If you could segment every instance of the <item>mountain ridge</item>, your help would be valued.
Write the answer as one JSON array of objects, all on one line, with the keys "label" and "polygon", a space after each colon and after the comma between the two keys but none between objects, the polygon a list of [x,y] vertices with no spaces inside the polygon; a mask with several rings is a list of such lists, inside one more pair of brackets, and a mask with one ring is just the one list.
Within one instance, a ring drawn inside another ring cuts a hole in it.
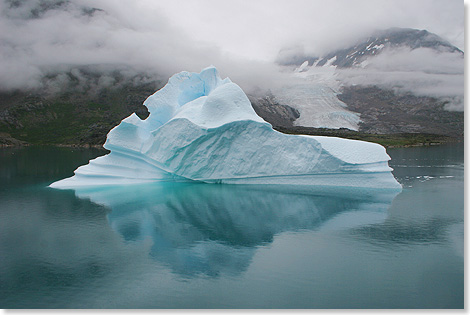
[{"label": "mountain ridge", "polygon": [[281,51],[276,61],[279,65],[288,66],[301,66],[306,60],[309,66],[321,67],[326,65],[336,66],[339,68],[349,68],[360,65],[366,57],[378,55],[387,48],[408,47],[412,50],[420,48],[429,48],[441,52],[458,53],[463,56],[464,52],[439,36],[426,30],[421,30],[409,28],[400,28],[396,27],[383,30],[374,31],[370,36],[358,40],[355,45],[340,49],[334,50],[328,53],[323,57],[313,55],[298,53],[294,49],[291,56],[287,55],[283,56]]}]

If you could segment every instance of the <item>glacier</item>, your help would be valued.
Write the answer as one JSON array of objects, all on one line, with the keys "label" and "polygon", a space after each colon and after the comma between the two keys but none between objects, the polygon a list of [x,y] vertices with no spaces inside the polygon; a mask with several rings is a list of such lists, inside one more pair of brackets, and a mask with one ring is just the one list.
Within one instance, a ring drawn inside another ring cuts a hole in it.
[{"label": "glacier", "polygon": [[337,94],[334,89],[327,84],[306,81],[295,85],[288,85],[272,92],[276,99],[281,104],[285,104],[298,110],[301,116],[292,123],[297,126],[320,128],[329,128],[333,129],[346,128],[357,131],[359,128],[360,118],[360,114],[351,111],[347,109],[347,105],[338,99]]},{"label": "glacier", "polygon": [[343,85],[337,78],[336,66],[330,64],[335,61],[336,57],[329,60],[323,67],[316,67],[317,60],[313,65],[309,66],[307,61],[294,71],[293,76],[296,80],[295,84],[287,84],[280,88],[271,91],[274,96],[279,103],[287,105],[299,111],[300,117],[293,122],[294,126],[337,129],[345,128],[358,131],[361,120],[360,114],[349,110],[347,105],[338,98],[339,91]]},{"label": "glacier", "polygon": [[293,187],[350,187],[392,189],[401,189],[401,185],[394,178],[388,165],[390,158],[382,145],[361,141],[330,137],[283,134],[274,130],[271,125],[256,114],[243,90],[228,78],[222,79],[215,67],[209,67],[198,73],[184,71],[171,77],[163,88],[147,98],[144,104],[151,114],[143,121],[135,113],[126,118],[108,133],[104,146],[110,153],[92,160],[75,170],[74,176],[52,183],[49,187],[63,189],[73,189],[92,186],[123,185],[162,182],[196,182],[230,184],[283,185]]}]

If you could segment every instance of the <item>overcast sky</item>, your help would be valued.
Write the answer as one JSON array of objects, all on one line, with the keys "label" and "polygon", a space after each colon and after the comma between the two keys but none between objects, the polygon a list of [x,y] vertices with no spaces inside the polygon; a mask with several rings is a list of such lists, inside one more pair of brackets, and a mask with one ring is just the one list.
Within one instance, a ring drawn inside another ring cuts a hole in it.
[{"label": "overcast sky", "polygon": [[311,52],[320,53],[353,42],[359,37],[375,29],[382,29],[392,27],[404,27],[426,29],[439,35],[463,50],[464,42],[464,8],[462,0],[283,0],[231,0],[227,1],[209,0],[182,0],[178,1],[143,1],[157,7],[171,21],[194,39],[214,43],[226,51],[246,57],[273,60],[282,46],[303,43]]},{"label": "overcast sky", "polygon": [[[9,88],[25,86],[35,86],[39,77],[50,67],[58,64],[67,65],[101,64],[106,63],[127,65],[138,71],[145,69],[167,76],[183,70],[198,71],[211,64],[217,66],[224,76],[229,76],[243,87],[276,77],[277,70],[272,63],[281,48],[296,45],[303,45],[307,53],[320,54],[333,49],[344,47],[367,35],[374,30],[392,27],[405,27],[425,29],[437,34],[463,50],[464,46],[464,8],[462,0],[222,0],[70,0],[70,4],[41,13],[41,4],[58,2],[53,0],[0,0],[0,87]],[[82,14],[84,6],[103,9],[90,16]],[[23,4],[18,7],[11,5],[18,2]]]}]

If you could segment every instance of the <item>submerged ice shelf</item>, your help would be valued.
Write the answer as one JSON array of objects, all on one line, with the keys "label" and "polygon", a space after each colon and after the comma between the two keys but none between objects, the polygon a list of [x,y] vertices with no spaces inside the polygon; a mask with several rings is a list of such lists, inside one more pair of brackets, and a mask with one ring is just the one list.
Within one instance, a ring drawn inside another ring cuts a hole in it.
[{"label": "submerged ice shelf", "polygon": [[143,121],[134,113],[109,132],[104,147],[112,152],[106,155],[95,159],[77,169],[74,176],[53,183],[49,187],[66,189],[92,186],[174,181],[196,181],[210,183],[283,185],[382,188],[401,189],[400,184],[394,178],[388,165],[389,158],[384,147],[374,143],[330,137],[295,135],[287,135],[273,130],[271,125],[256,114],[247,97],[240,87],[227,78],[222,80],[214,67],[209,67],[198,73],[182,72],[172,76],[166,86],[149,97],[144,103],[151,115]]}]

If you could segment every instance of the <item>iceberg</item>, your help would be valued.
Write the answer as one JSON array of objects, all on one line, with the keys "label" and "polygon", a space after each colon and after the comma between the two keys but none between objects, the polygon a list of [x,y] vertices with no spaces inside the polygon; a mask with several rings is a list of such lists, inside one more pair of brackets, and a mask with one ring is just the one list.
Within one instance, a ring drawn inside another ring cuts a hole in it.
[{"label": "iceberg", "polygon": [[215,67],[209,67],[199,73],[183,72],[173,75],[163,88],[147,98],[144,104],[151,114],[143,121],[135,113],[126,118],[108,133],[104,146],[110,153],[92,160],[87,164],[76,169],[73,176],[53,183],[49,187],[65,189],[94,186],[123,185],[162,182],[194,182],[236,184],[278,185],[312,187],[350,187],[392,189],[401,189],[401,185],[394,178],[388,165],[389,158],[384,147],[368,142],[330,137],[281,134],[256,114],[243,90],[228,78],[221,79]]}]

